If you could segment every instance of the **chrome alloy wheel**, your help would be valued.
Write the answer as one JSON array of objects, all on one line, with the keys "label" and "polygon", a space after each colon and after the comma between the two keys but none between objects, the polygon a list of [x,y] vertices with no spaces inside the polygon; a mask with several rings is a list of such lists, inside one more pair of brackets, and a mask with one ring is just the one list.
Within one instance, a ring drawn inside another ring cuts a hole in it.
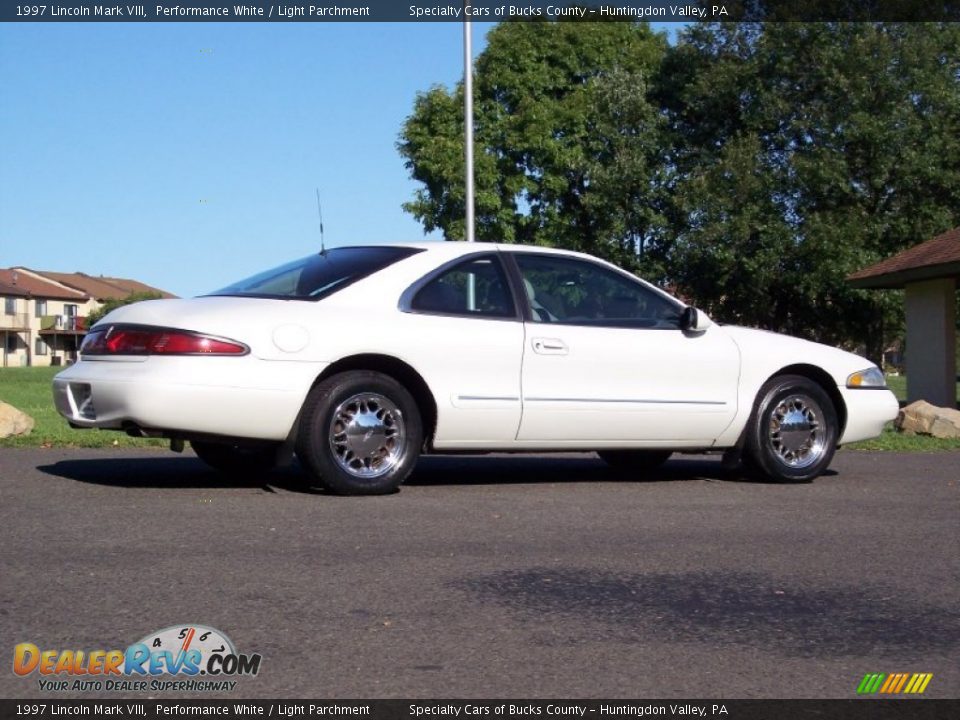
[{"label": "chrome alloy wheel", "polygon": [[336,462],[345,471],[356,478],[377,478],[389,472],[402,461],[405,450],[406,433],[403,417],[397,405],[389,399],[377,393],[360,393],[350,397],[340,404],[333,413],[328,432],[329,442]]},{"label": "chrome alloy wheel", "polygon": [[826,429],[823,421],[824,414],[819,404],[807,394],[793,394],[780,401],[770,414],[767,441],[775,457],[784,465],[791,468],[805,468],[814,464],[822,458],[826,450]]}]

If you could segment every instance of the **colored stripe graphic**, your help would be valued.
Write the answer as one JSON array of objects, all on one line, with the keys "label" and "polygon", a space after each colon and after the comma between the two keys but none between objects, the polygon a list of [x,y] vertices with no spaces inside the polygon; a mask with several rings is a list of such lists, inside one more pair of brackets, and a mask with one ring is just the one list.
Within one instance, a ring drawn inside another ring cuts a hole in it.
[{"label": "colored stripe graphic", "polygon": [[857,694],[872,694],[876,693],[889,694],[923,694],[933,677],[933,673],[866,673],[856,689]]},{"label": "colored stripe graphic", "polygon": [[895,673],[890,675],[880,690],[881,693],[899,693],[909,676],[907,673]]},{"label": "colored stripe graphic", "polygon": [[857,690],[858,694],[871,694],[877,692],[881,683],[885,679],[885,674],[872,673],[868,673],[864,677],[860,685]]},{"label": "colored stripe graphic", "polygon": [[904,692],[912,694],[920,694],[924,692],[932,677],[932,673],[919,673],[912,676]]}]

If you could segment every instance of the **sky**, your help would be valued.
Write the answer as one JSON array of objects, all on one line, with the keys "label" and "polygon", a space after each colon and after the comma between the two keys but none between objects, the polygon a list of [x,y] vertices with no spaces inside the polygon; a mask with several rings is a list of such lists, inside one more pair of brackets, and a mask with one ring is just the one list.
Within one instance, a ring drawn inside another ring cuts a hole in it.
[{"label": "sky", "polygon": [[[0,28],[0,132],[6,140],[0,150],[0,265],[133,278],[184,297],[200,294],[320,249],[316,188],[320,193],[327,246],[433,239],[401,206],[417,189],[395,147],[403,121],[410,114],[416,94],[438,84],[451,87],[462,78],[463,26],[455,23],[1,23]],[[473,50],[479,55],[493,23],[473,23]]]}]

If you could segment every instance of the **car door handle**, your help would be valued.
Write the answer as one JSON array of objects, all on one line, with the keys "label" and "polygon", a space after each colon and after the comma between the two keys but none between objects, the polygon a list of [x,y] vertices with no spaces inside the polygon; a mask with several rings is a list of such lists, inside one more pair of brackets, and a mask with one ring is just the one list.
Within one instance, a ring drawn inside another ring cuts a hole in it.
[{"label": "car door handle", "polygon": [[563,355],[568,354],[568,347],[562,340],[555,338],[532,338],[532,347],[535,353],[546,354]]}]

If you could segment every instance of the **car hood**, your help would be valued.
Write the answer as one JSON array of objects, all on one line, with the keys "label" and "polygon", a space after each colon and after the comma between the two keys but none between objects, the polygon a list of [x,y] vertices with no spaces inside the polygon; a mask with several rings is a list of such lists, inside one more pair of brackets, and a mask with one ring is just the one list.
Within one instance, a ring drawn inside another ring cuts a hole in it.
[{"label": "car hood", "polygon": [[722,329],[740,348],[744,365],[752,365],[752,370],[769,375],[787,366],[798,364],[807,364],[819,366],[833,377],[838,386],[844,386],[849,375],[872,366],[872,362],[859,355],[823,344],[769,331],[736,326],[725,325]]},{"label": "car hood", "polygon": [[188,299],[172,299],[145,301],[121,307],[109,313],[93,327],[99,327],[120,323],[149,325],[188,330],[242,342],[250,348],[252,354],[267,359],[316,361],[325,360],[317,330],[328,313],[319,302],[311,301],[239,297],[208,296]]}]

